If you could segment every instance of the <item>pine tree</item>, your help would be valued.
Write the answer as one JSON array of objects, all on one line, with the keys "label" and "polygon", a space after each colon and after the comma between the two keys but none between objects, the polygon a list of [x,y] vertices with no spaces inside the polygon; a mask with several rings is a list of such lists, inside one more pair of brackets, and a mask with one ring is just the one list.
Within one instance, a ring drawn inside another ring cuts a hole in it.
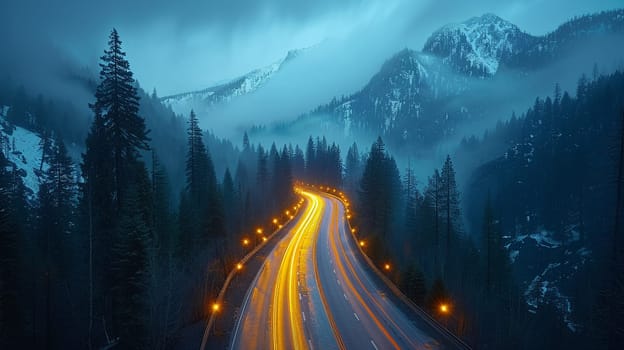
[{"label": "pine tree", "polygon": [[24,335],[19,297],[19,276],[21,271],[19,261],[19,235],[22,235],[18,222],[19,205],[25,204],[25,199],[17,197],[19,193],[14,192],[13,176],[7,169],[9,164],[3,153],[0,151],[0,348],[17,348],[23,345],[20,338]]},{"label": "pine tree", "polygon": [[433,176],[429,178],[428,185],[425,192],[424,212],[428,214],[424,219],[428,222],[432,224],[431,231],[433,235],[434,267],[434,275],[438,277],[441,272],[440,265],[441,261],[440,257],[441,239],[440,218],[442,202],[442,191],[440,175],[437,169],[435,169]]},{"label": "pine tree", "polygon": [[210,154],[204,143],[202,133],[195,113],[191,110],[188,132],[188,148],[186,164],[187,190],[189,196],[181,200],[189,200],[188,204],[181,202],[180,210],[184,207],[185,212],[180,215],[189,216],[190,223],[181,221],[181,235],[189,238],[182,238],[183,242],[187,241],[192,243],[194,247],[199,248],[207,247],[208,242],[221,237],[224,232],[224,221],[219,188],[217,184],[215,171]]},{"label": "pine tree", "polygon": [[317,175],[315,167],[316,167],[316,151],[315,147],[314,142],[311,136],[310,136],[307,143],[305,158],[306,162],[305,165],[306,177],[307,181],[313,183],[318,181]]},{"label": "pine tree", "polygon": [[74,171],[72,162],[67,154],[63,141],[57,138],[54,144],[50,146],[49,167],[44,174],[38,195],[39,201],[38,229],[44,240],[45,287],[46,301],[46,340],[47,344],[53,344],[52,336],[59,332],[51,330],[56,326],[52,323],[51,310],[51,296],[52,290],[59,281],[52,281],[53,276],[59,276],[67,273],[68,267],[66,261],[69,254],[67,238],[72,228],[75,201],[76,197],[75,192]]},{"label": "pine tree", "polygon": [[413,264],[409,264],[403,274],[402,283],[402,288],[406,295],[408,297],[416,304],[420,306],[424,306],[427,291],[426,290],[426,285],[424,275],[420,269]]},{"label": "pine tree", "polygon": [[[270,178],[268,167],[268,157],[262,146],[258,146],[257,152],[256,177],[257,194],[257,199],[264,201],[266,201],[268,193],[268,189]],[[265,219],[268,214],[271,208],[267,208],[267,206],[261,206],[258,211],[257,215],[256,220],[261,220]]]},{"label": "pine tree", "polygon": [[60,237],[53,239],[57,242],[62,234],[68,234],[71,230],[72,220],[74,212],[74,207],[76,198],[74,168],[71,158],[67,154],[63,141],[57,137],[50,149],[49,168],[45,171],[39,192],[40,205],[42,210],[40,217],[43,224],[43,229],[49,233],[52,232]]},{"label": "pine tree", "polygon": [[207,194],[207,212],[205,212],[205,217],[207,220],[204,225],[203,231],[204,235],[200,241],[216,244],[215,249],[221,249],[225,235],[225,218],[222,194],[219,188],[212,158],[208,149],[206,149],[206,156],[205,173],[208,191]]},{"label": "pine tree", "polygon": [[173,227],[171,214],[170,192],[170,186],[166,171],[160,162],[155,150],[152,150],[152,169],[151,174],[152,196],[153,201],[152,218],[153,235],[152,242],[158,258],[166,258],[169,254],[174,244],[172,235],[173,231]]},{"label": "pine tree", "polygon": [[459,236],[460,232],[461,214],[459,206],[459,195],[455,178],[455,172],[449,155],[447,157],[442,170],[440,178],[442,191],[441,194],[443,213],[443,219],[445,231],[445,273],[450,267],[449,263],[451,259],[454,239]]},{"label": "pine tree", "polygon": [[358,190],[358,181],[361,175],[360,155],[355,141],[348,150],[345,161],[345,187],[349,192],[354,193]]},{"label": "pine tree", "polygon": [[292,173],[294,178],[299,180],[303,180],[305,176],[305,160],[303,152],[296,144],[292,161]]},{"label": "pine tree", "polygon": [[208,166],[209,161],[207,151],[202,138],[203,134],[198,124],[198,120],[194,112],[195,111],[191,111],[189,121],[188,134],[188,148],[186,162],[187,191],[189,192],[189,197],[195,207],[200,211],[205,207],[205,201],[208,194],[209,171]]},{"label": "pine tree", "polygon": [[365,227],[369,230],[372,235],[377,236],[382,235],[384,217],[383,202],[384,190],[385,192],[384,183],[383,168],[385,160],[385,146],[379,137],[376,142],[371,146],[371,150],[368,157],[360,183],[360,192],[359,192],[361,207],[360,214],[365,223]]},{"label": "pine tree", "polygon": [[[417,190],[415,177],[410,166],[408,164],[404,177],[403,185],[405,202],[404,227],[403,226],[404,232],[407,237],[412,237],[419,238],[421,237],[416,237],[417,233],[417,228],[416,205],[420,198]],[[413,239],[406,242],[407,250],[408,248],[407,255],[412,254],[413,245],[423,243]]]},{"label": "pine tree", "polygon": [[[139,159],[141,150],[147,150],[149,141],[144,119],[138,115],[139,105],[139,98],[128,62],[125,57],[117,31],[113,30],[110,35],[109,46],[102,57],[100,81],[95,94],[96,102],[90,105],[94,115],[94,120],[86,142],[86,151],[83,155],[82,172],[84,180],[81,210],[85,215],[82,225],[89,234],[89,262],[90,290],[97,293],[90,293],[90,320],[104,318],[108,325],[113,325],[115,332],[121,332],[123,321],[119,317],[119,307],[126,307],[121,303],[114,304],[112,308],[104,307],[114,296],[113,290],[124,290],[133,282],[116,274],[114,269],[126,271],[127,276],[140,273],[135,262],[128,262],[118,245],[127,243],[125,233],[132,230],[129,224],[122,225],[122,219],[127,216],[123,208],[127,206],[126,193],[132,188],[134,192],[132,202],[138,197],[150,192],[150,186],[140,189],[137,182],[146,172],[144,164]],[[151,201],[147,201],[143,198],[140,203],[143,207],[143,224],[147,225],[152,221],[147,209],[151,208]],[[126,290],[123,298],[134,298],[140,293],[128,294],[131,290]],[[92,323],[89,327],[89,346],[93,346],[92,329]],[[139,259],[146,259],[143,251],[132,252]]]},{"label": "pine tree", "polygon": [[286,146],[284,146],[280,154],[279,161],[279,166],[277,167],[279,174],[278,178],[279,184],[277,195],[279,205],[282,205],[286,203],[290,203],[292,196],[292,186],[293,178],[292,169],[291,156]]},{"label": "pine tree", "polygon": [[237,221],[236,218],[240,217],[238,210],[239,205],[238,194],[235,189],[234,182],[228,167],[226,169],[222,183],[222,190],[223,204],[225,216],[226,231],[226,235],[230,241],[234,241],[234,237],[236,232],[241,230]]},{"label": "pine tree", "polygon": [[328,160],[328,167],[329,171],[328,178],[328,183],[335,187],[340,187],[342,184],[342,174],[343,170],[341,157],[340,154],[340,147],[334,143],[329,147]]},{"label": "pine tree", "polygon": [[619,139],[617,143],[617,156],[616,167],[617,171],[616,180],[615,212],[611,240],[611,256],[609,276],[609,284],[607,293],[610,297],[609,303],[613,305],[609,309],[607,317],[608,327],[607,332],[609,349],[615,349],[620,347],[624,342],[624,327],[622,324],[624,321],[624,214],[623,216],[624,208],[624,113],[623,111],[620,120],[620,128]]},{"label": "pine tree", "polygon": [[248,171],[242,159],[239,159],[234,178],[235,189],[239,197],[237,211],[239,214],[239,219],[236,227],[238,232],[242,231],[243,228],[250,227],[254,220],[250,209],[249,211],[246,206],[247,199],[251,196],[251,192],[249,188],[251,187]]},{"label": "pine tree", "polygon": [[505,294],[504,288],[508,287],[507,272],[509,268],[509,262],[501,240],[502,234],[499,221],[495,218],[489,193],[484,210],[483,229],[483,236],[482,240],[484,245],[484,249],[483,253],[485,262],[485,288],[487,296],[491,296],[491,294],[496,293],[499,295]]},{"label": "pine tree", "polygon": [[270,171],[270,192],[272,195],[267,199],[270,199],[270,207],[272,212],[275,212],[279,210],[278,206],[280,199],[282,183],[281,174],[280,163],[281,159],[275,143],[272,143],[269,153],[268,158],[269,163],[268,168]]},{"label": "pine tree", "polygon": [[52,139],[49,134],[48,132],[42,132],[41,135],[41,139],[39,143],[39,145],[41,152],[42,156],[41,157],[41,161],[39,165],[39,171],[42,172],[44,163],[48,162],[49,159],[51,154],[51,149]]},{"label": "pine tree", "polygon": [[101,117],[106,138],[112,148],[112,158],[114,193],[117,210],[121,206],[128,174],[128,163],[137,158],[139,150],[148,150],[148,137],[144,119],[138,115],[139,107],[139,98],[131,70],[123,52],[121,48],[122,43],[116,30],[112,29],[109,39],[109,48],[101,58],[100,82],[95,93],[96,101],[91,107],[97,118]]},{"label": "pine tree", "polygon": [[113,248],[112,271],[113,286],[112,290],[113,332],[119,338],[119,342],[122,348],[134,349],[145,347],[147,335],[147,323],[148,311],[146,303],[147,298],[148,270],[148,243],[151,233],[145,214],[140,192],[144,190],[140,188],[141,184],[137,183],[129,188],[128,194],[125,198],[117,235]]},{"label": "pine tree", "polygon": [[389,252],[388,244],[392,234],[396,229],[397,209],[400,203],[401,191],[401,185],[399,172],[395,160],[386,153],[384,143],[380,137],[372,145],[360,183],[360,190],[358,194],[358,209],[363,228],[375,240],[370,244],[375,248],[370,250],[372,258],[388,258]]},{"label": "pine tree", "polygon": [[243,151],[249,151],[250,149],[250,143],[249,138],[247,132],[245,132],[243,138]]}]

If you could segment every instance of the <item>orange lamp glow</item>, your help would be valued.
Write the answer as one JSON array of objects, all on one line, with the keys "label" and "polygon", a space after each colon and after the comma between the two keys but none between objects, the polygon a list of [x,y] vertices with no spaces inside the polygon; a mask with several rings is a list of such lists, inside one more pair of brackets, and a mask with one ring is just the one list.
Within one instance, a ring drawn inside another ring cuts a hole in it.
[{"label": "orange lamp glow", "polygon": [[445,303],[441,303],[439,307],[439,310],[440,312],[445,314],[450,312],[450,308],[448,304]]},{"label": "orange lamp glow", "polygon": [[243,267],[242,263],[238,263],[236,266],[237,270],[241,270]]},{"label": "orange lamp glow", "polygon": [[212,310],[215,312],[219,311],[220,307],[220,304],[218,303],[214,303],[212,306]]},{"label": "orange lamp glow", "polygon": [[384,266],[384,269],[388,271],[391,269],[390,263],[389,265],[387,262]]}]

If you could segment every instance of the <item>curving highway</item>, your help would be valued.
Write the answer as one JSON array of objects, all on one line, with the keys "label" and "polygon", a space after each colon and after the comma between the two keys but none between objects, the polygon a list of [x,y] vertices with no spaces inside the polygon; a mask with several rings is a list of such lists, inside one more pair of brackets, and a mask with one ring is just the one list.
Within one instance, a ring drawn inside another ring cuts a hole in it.
[{"label": "curving highway", "polygon": [[256,276],[246,295],[229,344],[232,349],[435,349],[458,348],[448,341],[448,336],[427,321],[415,319],[409,316],[384,293],[367,264],[362,260],[357,246],[347,229],[344,204],[337,198],[320,192],[300,191],[300,195],[306,200],[304,211],[290,231],[275,247]]}]

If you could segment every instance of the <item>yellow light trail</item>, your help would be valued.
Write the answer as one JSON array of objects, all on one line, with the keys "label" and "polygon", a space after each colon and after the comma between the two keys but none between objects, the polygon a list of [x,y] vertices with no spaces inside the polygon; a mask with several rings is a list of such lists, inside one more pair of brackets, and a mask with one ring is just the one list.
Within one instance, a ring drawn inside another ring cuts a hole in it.
[{"label": "yellow light trail", "polygon": [[302,190],[301,194],[309,198],[311,205],[307,206],[302,219],[295,228],[295,232],[289,243],[278,271],[277,280],[273,297],[272,318],[271,322],[272,328],[272,339],[271,341],[273,349],[278,350],[290,348],[285,343],[285,338],[289,337],[292,342],[291,346],[295,349],[301,349],[308,348],[304,333],[301,315],[301,309],[297,295],[298,291],[296,282],[297,274],[296,257],[304,237],[307,232],[313,232],[313,228],[311,224],[320,222],[323,204],[319,197]]},{"label": "yellow light trail", "polygon": [[[339,233],[339,226],[337,205],[336,202],[332,201],[332,213],[331,217],[332,227],[329,231],[330,235],[330,241],[335,241],[330,244],[330,246],[336,262],[337,271],[342,275],[347,287],[372,320],[394,348],[398,350],[400,347],[379,319],[375,315],[351,281],[346,271],[346,269],[338,251],[337,246],[339,244],[344,252],[344,247],[341,243],[335,243],[336,239],[340,242]],[[349,266],[349,270],[354,273],[352,266]],[[347,265],[351,265],[348,258],[346,260]]]},{"label": "yellow light trail", "polygon": [[[405,339],[409,342],[411,346],[416,347],[412,339],[405,334],[401,327],[396,324],[393,319],[379,303],[376,299],[372,297],[362,282],[349,258],[346,258],[346,268],[351,272],[354,277],[354,282],[359,285],[368,296],[369,300],[371,300],[373,305],[378,309],[402,336]],[[337,213],[332,215],[332,220],[336,225],[336,230],[330,230],[330,235],[335,234],[333,238],[335,244],[330,244],[337,255],[336,246],[340,246],[342,251],[346,253],[346,249],[343,243],[342,239],[340,239],[338,217]],[[369,312],[374,321],[380,328],[394,346],[398,349],[398,345],[392,337],[389,337],[389,334],[377,319],[369,307],[365,305],[365,309]],[[357,293],[358,299],[362,300],[362,298],[347,277],[346,277],[347,282],[354,292]],[[336,202],[332,201],[333,207],[337,207]],[[344,273],[343,266],[340,266],[340,270]],[[390,264],[386,264],[387,268],[386,269],[390,268]]]},{"label": "yellow light trail", "polygon": [[317,241],[318,239],[318,235],[313,244],[313,251],[312,253],[315,278],[318,284],[318,289],[321,301],[325,310],[335,339],[340,350],[346,350],[346,346],[341,335],[339,331],[335,320],[329,306],[321,281],[318,269],[317,254],[316,250],[318,245]]}]

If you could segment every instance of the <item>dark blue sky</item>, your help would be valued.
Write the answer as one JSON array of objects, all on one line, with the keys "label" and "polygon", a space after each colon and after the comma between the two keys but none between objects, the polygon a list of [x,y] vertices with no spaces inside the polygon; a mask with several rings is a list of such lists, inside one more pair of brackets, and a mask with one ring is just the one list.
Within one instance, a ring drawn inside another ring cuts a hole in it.
[{"label": "dark blue sky", "polygon": [[358,85],[385,59],[398,50],[405,47],[420,49],[428,35],[440,26],[492,11],[532,34],[542,34],[553,29],[562,22],[574,16],[623,6],[621,0],[530,0],[526,1],[476,0],[440,0],[436,1],[400,0],[313,0],[239,0],[217,1],[167,0],[3,0],[0,6],[0,31],[8,34],[7,49],[0,59],[4,69],[33,78],[50,74],[50,67],[41,61],[75,62],[92,68],[105,45],[107,34],[114,25],[119,30],[136,76],[149,91],[154,86],[162,95],[202,88],[214,82],[230,78],[275,61],[292,49],[312,46],[321,43],[318,50],[326,59],[317,59],[318,64],[325,64],[335,56],[346,62],[357,60],[359,68],[345,74]]}]

